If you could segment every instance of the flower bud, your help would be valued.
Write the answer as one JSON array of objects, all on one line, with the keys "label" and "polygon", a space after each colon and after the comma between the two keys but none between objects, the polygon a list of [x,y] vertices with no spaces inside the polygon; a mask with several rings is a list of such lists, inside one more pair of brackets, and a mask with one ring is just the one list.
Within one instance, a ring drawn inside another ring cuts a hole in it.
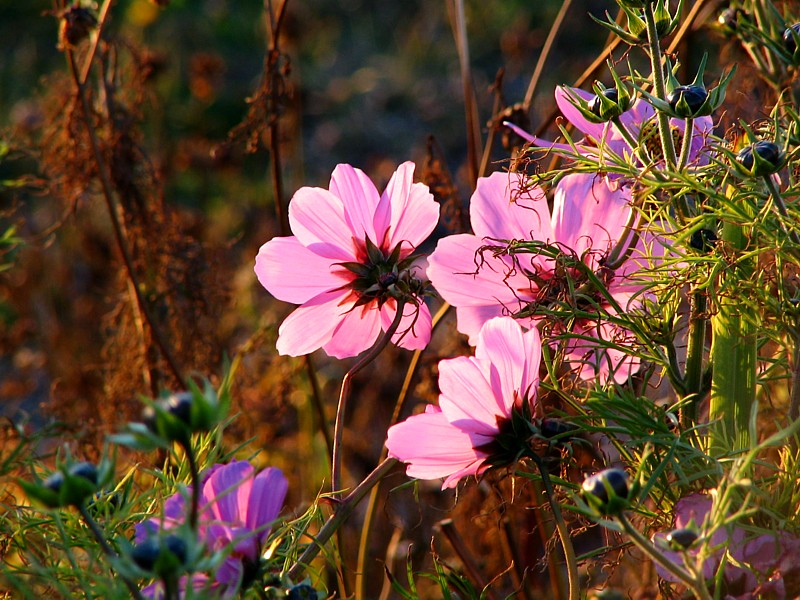
[{"label": "flower bud", "polygon": [[286,596],[288,600],[318,600],[318,594],[315,588],[305,583],[296,585],[289,589]]},{"label": "flower bud", "polygon": [[574,424],[559,418],[546,417],[541,419],[540,428],[540,432],[542,436],[548,439],[558,437],[567,436],[567,434],[573,433],[579,428]]},{"label": "flower bud", "polygon": [[612,87],[602,90],[601,94],[595,96],[589,106],[589,109],[602,123],[618,117],[624,112],[623,108],[619,105],[619,94],[617,89]]},{"label": "flower bud", "polygon": [[627,473],[623,470],[618,468],[610,468],[602,471],[585,479],[582,485],[582,491],[588,504],[601,515],[611,515],[619,513],[628,503],[629,490]]},{"label": "flower bud", "polygon": [[718,236],[712,229],[702,228],[693,232],[690,241],[690,247],[702,253],[707,253],[713,250],[715,244],[718,240]]},{"label": "flower bud", "polygon": [[178,570],[184,565],[187,559],[188,549],[185,541],[179,536],[171,534],[162,538],[153,536],[148,538],[133,548],[130,555],[134,563],[142,570],[163,577],[177,574]]},{"label": "flower bud", "polygon": [[158,400],[152,405],[145,407],[142,414],[142,418],[145,425],[149,430],[168,440],[186,444],[189,440],[192,433],[210,430],[217,418],[217,404],[206,398],[202,393],[188,392],[180,392]]},{"label": "flower bud", "polygon": [[667,534],[666,539],[667,542],[674,551],[683,551],[689,549],[697,540],[699,536],[695,530],[688,528],[673,530],[673,531]]},{"label": "flower bud", "polygon": [[794,55],[797,49],[797,44],[794,36],[800,35],[800,23],[796,23],[785,30],[782,35],[784,46],[789,54]]},{"label": "flower bud", "polygon": [[86,462],[78,462],[54,472],[38,484],[34,483],[21,482],[28,496],[50,508],[62,508],[70,506],[80,506],[98,490],[98,473],[96,465]]},{"label": "flower bud", "polygon": [[666,99],[675,115],[682,118],[692,118],[700,116],[707,116],[712,112],[708,106],[707,100],[709,96],[708,92],[703,86],[697,85],[683,85],[675,88],[669,92]]},{"label": "flower bud", "polygon": [[736,160],[743,169],[747,175],[754,177],[765,176],[773,174],[780,170],[784,165],[786,161],[786,157],[784,153],[777,144],[765,140],[761,140],[741,150],[736,156]]}]

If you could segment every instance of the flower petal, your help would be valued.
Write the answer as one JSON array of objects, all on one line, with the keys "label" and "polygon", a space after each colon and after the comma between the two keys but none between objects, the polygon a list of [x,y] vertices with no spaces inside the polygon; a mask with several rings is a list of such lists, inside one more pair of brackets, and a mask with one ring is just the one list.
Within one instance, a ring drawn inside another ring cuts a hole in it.
[{"label": "flower petal", "polygon": [[383,195],[382,202],[388,200],[391,210],[387,243],[383,250],[392,251],[399,243],[403,242],[403,256],[408,255],[430,235],[438,223],[439,213],[439,206],[435,201],[427,185],[413,182],[414,162],[407,161],[399,166],[390,180]]},{"label": "flower petal", "polygon": [[386,444],[388,455],[408,464],[406,473],[412,477],[423,479],[447,478],[442,487],[455,487],[459,478],[478,473],[487,454],[475,448],[491,441],[491,437],[465,432],[449,423],[444,414],[433,406],[429,406],[425,413],[413,416],[389,429]]},{"label": "flower petal", "polygon": [[541,189],[525,182],[521,174],[496,172],[488,177],[479,178],[476,189],[471,198],[470,213],[471,223],[476,236],[502,240],[525,239],[553,240],[549,212],[544,193]]},{"label": "flower petal", "polygon": [[[408,350],[417,350],[425,348],[430,341],[432,324],[430,311],[424,301],[419,300],[419,306],[409,302],[405,304],[401,321],[392,339],[392,343]],[[393,299],[389,299],[381,308],[381,327],[383,331],[387,331],[397,314],[397,302]]]},{"label": "flower petal", "polygon": [[351,278],[344,269],[335,267],[331,259],[320,256],[302,245],[295,236],[274,238],[263,245],[258,252],[254,269],[259,282],[276,298],[285,302],[301,304],[323,292],[341,287]]},{"label": "flower petal", "polygon": [[254,470],[253,466],[247,461],[234,461],[215,472],[205,483],[202,495],[204,502],[207,503],[215,519],[227,524],[237,526],[241,525],[247,509],[246,504],[242,505],[238,488],[243,485],[252,477]]},{"label": "flower petal", "polygon": [[322,347],[330,341],[337,327],[341,323],[349,309],[353,306],[355,298],[350,298],[352,292],[348,290],[332,290],[321,294],[313,298],[294,311],[284,320],[279,329],[279,336],[277,342],[277,348],[280,355],[299,356],[310,353]]},{"label": "flower petal", "polygon": [[363,232],[354,231],[346,219],[342,201],[329,191],[321,188],[303,187],[296,192],[289,205],[289,218],[292,231],[301,243],[319,256],[339,261],[357,261],[355,239],[363,240]]},{"label": "flower petal", "polygon": [[497,417],[508,417],[511,411],[501,397],[502,390],[494,388],[491,382],[490,361],[464,356],[439,361],[439,386],[441,393],[439,399],[439,406],[450,422],[461,430],[492,436],[498,432]]},{"label": "flower petal", "polygon": [[369,304],[351,308],[342,314],[338,323],[329,341],[323,345],[323,349],[330,356],[340,359],[356,356],[374,344],[380,332],[380,315],[375,302]]},{"label": "flower petal", "polygon": [[[382,242],[377,238],[374,222],[373,222],[380,198],[378,192],[373,183],[364,172],[347,164],[340,164],[333,171],[329,187],[330,192],[341,200],[344,210],[344,217],[351,232],[359,239],[364,239],[368,236],[377,246]],[[377,233],[383,236],[383,229]]]},{"label": "flower petal", "polygon": [[259,543],[263,542],[269,532],[268,526],[277,518],[283,505],[288,488],[288,481],[280,469],[273,467],[269,467],[260,472],[254,479],[247,501],[245,524],[247,528],[258,532]]},{"label": "flower petal", "polygon": [[561,179],[556,188],[553,211],[553,227],[557,241],[581,256],[587,250],[593,250],[599,255],[606,255],[623,233],[630,213],[632,209],[629,204],[630,188],[618,186],[605,178],[592,174],[572,174]]}]

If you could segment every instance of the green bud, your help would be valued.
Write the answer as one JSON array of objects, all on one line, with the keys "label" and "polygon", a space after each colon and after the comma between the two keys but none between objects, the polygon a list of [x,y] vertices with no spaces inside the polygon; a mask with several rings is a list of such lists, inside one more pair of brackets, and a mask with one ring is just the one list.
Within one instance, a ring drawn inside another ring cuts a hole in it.
[{"label": "green bud", "polygon": [[697,85],[683,85],[675,88],[668,93],[666,100],[674,114],[679,117],[686,118],[691,118],[710,115],[713,109],[709,106],[707,101],[709,96],[708,92],[703,86]]}]

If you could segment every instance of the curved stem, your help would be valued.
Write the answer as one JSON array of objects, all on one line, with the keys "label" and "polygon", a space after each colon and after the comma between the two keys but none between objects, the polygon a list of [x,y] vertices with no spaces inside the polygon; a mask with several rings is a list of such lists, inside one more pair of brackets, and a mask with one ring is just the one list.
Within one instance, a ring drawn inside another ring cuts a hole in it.
[{"label": "curved stem", "polygon": [[[648,42],[654,85],[654,90],[656,97],[662,100],[666,100],[666,94],[664,74],[661,57],[660,42],[657,31],[653,5],[648,3],[644,11],[648,37]],[[676,155],[669,122],[669,117],[661,111],[657,111],[658,128],[665,159],[668,166],[674,166],[676,162]]]},{"label": "curved stem", "polygon": [[703,582],[697,580],[686,571],[666,558],[661,552],[634,527],[622,512],[617,519],[634,544],[654,561],[678,578],[693,591],[696,597],[705,600],[712,600],[712,597]]},{"label": "curved stem", "polygon": [[579,580],[576,556],[569,531],[557,501],[550,477],[540,457],[532,451],[527,454],[535,463],[540,473],[546,496],[553,512],[557,529],[565,557],[567,569],[569,588],[569,600],[577,600],[580,598]]},{"label": "curved stem", "polygon": [[571,4],[572,0],[563,0],[562,5],[554,21],[549,29],[547,37],[541,51],[533,74],[530,81],[522,104],[522,108],[526,114],[530,112],[531,107],[533,103],[534,95],[546,61],[551,50],[553,44]]},{"label": "curved stem", "polygon": [[323,547],[350,515],[358,504],[375,485],[394,468],[398,461],[392,458],[388,458],[382,462],[343,500],[337,504],[333,514],[314,538],[312,543],[308,546],[292,567],[287,572],[287,576],[294,581],[303,573],[310,563],[319,553]]},{"label": "curved stem", "polygon": [[343,377],[337,408],[334,433],[332,460],[332,491],[335,493],[341,489],[341,449],[346,409],[352,378],[361,370],[375,359],[391,340],[403,317],[403,313],[406,302],[398,299],[395,318],[384,334],[379,340]]},{"label": "curved stem", "polygon": [[[89,528],[98,544],[105,555],[113,561],[119,559],[118,555],[111,547],[97,524],[88,512],[84,503],[77,506],[79,513],[86,524]],[[139,589],[132,581],[117,571],[116,576],[120,578],[129,590],[133,598],[137,600],[142,600],[143,598]]]},{"label": "curved stem", "polygon": [[705,350],[706,331],[708,322],[706,293],[702,290],[696,290],[691,297],[691,302],[685,378],[685,394],[690,396],[689,403],[681,412],[680,420],[682,428],[687,430],[693,426],[697,417],[697,407],[701,399],[700,395],[703,387],[702,383],[703,377],[703,361]]},{"label": "curved stem", "polygon": [[[355,581],[355,600],[362,600],[365,596],[364,586],[369,543],[372,526],[378,504],[378,494],[381,486],[375,486],[371,491],[362,528],[359,544]],[[389,423],[389,428],[398,422],[408,395],[411,389],[411,384],[416,374],[424,349],[415,351],[409,364],[401,390],[396,401],[395,407]],[[432,334],[450,308],[450,304],[444,303],[432,318]],[[381,461],[386,459],[388,451],[384,443],[381,453]]]}]

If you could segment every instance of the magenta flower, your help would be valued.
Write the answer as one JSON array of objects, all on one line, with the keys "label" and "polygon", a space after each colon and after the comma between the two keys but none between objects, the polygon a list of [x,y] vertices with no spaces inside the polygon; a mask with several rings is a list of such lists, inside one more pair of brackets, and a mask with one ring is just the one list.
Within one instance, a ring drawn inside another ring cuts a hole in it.
[{"label": "magenta flower", "polygon": [[[608,300],[587,284],[585,271],[565,267],[563,262],[536,253],[511,255],[487,250],[488,246],[503,247],[508,240],[543,242],[557,249],[595,272],[619,307],[626,310],[639,305],[643,284],[631,280],[631,274],[641,268],[637,260],[627,260],[614,272],[603,265],[608,253],[622,235],[631,210],[628,190],[605,178],[584,174],[568,175],[561,180],[555,190],[553,212],[550,216],[544,192],[535,186],[525,185],[521,175],[495,172],[490,177],[480,179],[471,201],[470,214],[474,235],[462,234],[442,239],[429,259],[428,275],[436,289],[445,300],[457,308],[457,328],[475,344],[480,327],[490,318],[503,315],[515,316],[523,326],[530,328],[543,319],[538,309],[565,302],[585,313],[594,313],[596,318],[575,318],[570,331],[574,336],[566,340],[565,355],[583,379],[598,377],[624,382],[639,366],[639,359],[625,351],[634,341],[633,333],[607,320],[617,312]],[[554,332],[562,334],[564,325],[556,323]],[[566,276],[570,277],[574,285],[568,286]]]},{"label": "magenta flower", "polygon": [[392,339],[393,343],[408,349],[423,349],[430,339],[431,316],[421,296],[424,274],[411,255],[437,225],[439,208],[426,185],[412,182],[414,164],[407,162],[399,166],[381,196],[363,171],[348,165],[338,165],[332,174],[329,190],[305,186],[296,192],[289,206],[289,218],[293,236],[274,238],[262,246],[256,258],[255,272],[261,284],[278,299],[301,305],[280,326],[277,347],[281,355],[300,356],[322,347],[328,355],[340,358],[355,356],[373,345],[382,330],[387,330],[396,316],[398,297],[406,301],[402,321]]},{"label": "magenta flower", "polygon": [[[604,146],[620,156],[630,155],[634,149],[630,147],[614,123],[593,123],[586,119],[570,100],[570,94],[591,103],[596,94],[576,88],[557,86],[555,92],[556,101],[560,110],[570,123],[586,137],[577,143],[578,150],[587,155],[599,155],[599,146]],[[655,116],[655,109],[643,99],[639,97],[630,108],[619,117],[622,124],[630,133],[637,144],[646,148],[650,156],[656,160],[661,159],[661,148]],[[706,153],[702,151],[708,148],[713,126],[712,117],[707,116],[694,119],[689,158],[689,163],[701,165],[707,162]],[[566,144],[555,143],[531,135],[513,124],[505,123],[524,139],[536,146],[573,152],[573,148]],[[686,127],[685,120],[672,118],[670,124],[677,152],[679,153]]]},{"label": "magenta flower", "polygon": [[[701,566],[703,575],[707,582],[711,583],[724,559],[724,579],[726,587],[726,599],[746,600],[767,597],[779,600],[796,596],[787,594],[784,583],[785,576],[791,573],[793,577],[800,574],[796,557],[800,547],[800,539],[785,532],[776,532],[753,536],[740,526],[734,525],[727,528],[721,527],[715,529],[708,543],[709,553],[704,559]],[[712,505],[712,497],[702,494],[693,494],[678,501],[675,507],[675,529],[694,528],[700,533],[709,525],[708,520]],[[652,539],[669,560],[680,566],[685,566],[682,553],[667,549],[666,533],[656,533]],[[656,563],[656,569],[660,577],[674,583],[682,583],[673,574]],[[688,560],[693,564],[697,559],[701,545],[699,543],[687,550]]]},{"label": "magenta flower", "polygon": [[541,346],[538,331],[534,328],[525,333],[513,319],[507,317],[490,319],[479,333],[474,357],[461,357],[439,361],[439,406],[428,405],[424,413],[413,416],[389,429],[386,445],[390,456],[408,464],[407,475],[422,479],[445,478],[442,489],[455,487],[460,478],[483,473],[503,451],[496,442],[499,435],[507,432],[511,425],[512,411],[532,410],[537,398]]},{"label": "magenta flower", "polygon": [[[265,469],[256,475],[254,467],[248,461],[234,461],[225,465],[217,464],[204,475],[201,494],[198,527],[198,538],[209,552],[229,550],[229,554],[214,575],[215,581],[209,586],[227,592],[236,592],[247,570],[257,566],[263,544],[283,505],[288,486],[288,482],[280,470],[272,467]],[[140,543],[160,530],[172,529],[183,524],[188,514],[187,500],[192,492],[191,485],[186,492],[173,495],[165,502],[163,519],[151,519],[136,526],[136,542]],[[206,577],[196,574],[192,576],[192,586],[205,585]],[[158,590],[154,590],[154,595],[158,596]]]}]

